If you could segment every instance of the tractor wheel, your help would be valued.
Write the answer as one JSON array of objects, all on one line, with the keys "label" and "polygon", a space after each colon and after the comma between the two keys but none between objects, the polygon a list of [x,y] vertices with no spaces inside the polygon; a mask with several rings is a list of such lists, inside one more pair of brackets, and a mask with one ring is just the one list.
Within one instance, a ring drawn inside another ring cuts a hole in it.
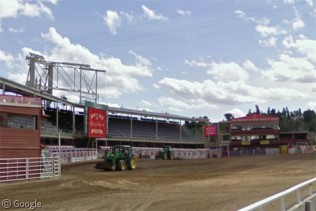
[{"label": "tractor wheel", "polygon": [[168,158],[167,154],[165,154],[167,153],[163,154],[163,160],[167,160]]},{"label": "tractor wheel", "polygon": [[128,162],[128,169],[131,170],[135,170],[136,168],[136,158],[135,157],[131,157],[129,161]]},{"label": "tractor wheel", "polygon": [[118,165],[118,170],[123,171],[125,171],[127,167],[126,164],[127,163],[123,160],[119,160]]}]

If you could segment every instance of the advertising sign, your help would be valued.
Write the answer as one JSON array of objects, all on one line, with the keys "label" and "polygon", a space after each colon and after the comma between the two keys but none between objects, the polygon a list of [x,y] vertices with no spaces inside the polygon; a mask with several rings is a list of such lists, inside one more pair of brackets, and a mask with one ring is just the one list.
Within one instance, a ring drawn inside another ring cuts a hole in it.
[{"label": "advertising sign", "polygon": [[216,125],[208,125],[204,127],[205,131],[205,136],[216,136],[217,134],[217,129]]},{"label": "advertising sign", "polygon": [[261,142],[260,140],[260,145],[269,145],[271,143],[267,140],[262,140]]},{"label": "advertising sign", "polygon": [[98,138],[102,138],[106,137],[106,124],[107,120],[106,115],[106,110],[99,109],[97,108],[93,108],[89,107],[88,110],[88,137]]}]

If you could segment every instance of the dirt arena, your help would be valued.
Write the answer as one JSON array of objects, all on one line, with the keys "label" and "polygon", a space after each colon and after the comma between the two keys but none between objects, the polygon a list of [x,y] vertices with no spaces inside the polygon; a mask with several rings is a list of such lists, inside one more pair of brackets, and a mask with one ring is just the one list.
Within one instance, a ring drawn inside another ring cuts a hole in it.
[{"label": "dirt arena", "polygon": [[62,177],[58,179],[42,180],[4,184],[0,184],[1,200],[6,199],[30,202],[36,200],[41,203],[42,208],[37,210],[157,210],[232,210],[238,209],[316,176],[316,153],[311,154],[291,155],[279,155],[248,157],[240,157],[220,158],[204,160],[176,160],[170,161],[139,159],[137,165],[137,170],[121,172],[105,172],[94,168],[95,163],[75,164],[62,167]]}]

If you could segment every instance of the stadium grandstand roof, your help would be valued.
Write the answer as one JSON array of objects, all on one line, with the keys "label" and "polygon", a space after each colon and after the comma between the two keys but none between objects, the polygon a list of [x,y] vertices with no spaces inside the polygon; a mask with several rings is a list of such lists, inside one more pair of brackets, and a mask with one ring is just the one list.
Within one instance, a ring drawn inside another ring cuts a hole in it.
[{"label": "stadium grandstand roof", "polygon": [[[71,102],[63,98],[57,97],[41,91],[35,88],[32,88],[27,86],[10,80],[2,77],[0,77],[0,89],[7,91],[5,92],[10,92],[25,96],[29,96],[40,97],[46,100],[50,100],[56,102],[62,103],[80,108],[84,108],[85,106],[78,103]],[[161,118],[176,120],[192,121],[203,122],[208,122],[209,120],[205,118],[186,117],[167,113],[152,112],[143,110],[137,110],[124,108],[108,107],[108,109],[110,113],[134,115]]]}]

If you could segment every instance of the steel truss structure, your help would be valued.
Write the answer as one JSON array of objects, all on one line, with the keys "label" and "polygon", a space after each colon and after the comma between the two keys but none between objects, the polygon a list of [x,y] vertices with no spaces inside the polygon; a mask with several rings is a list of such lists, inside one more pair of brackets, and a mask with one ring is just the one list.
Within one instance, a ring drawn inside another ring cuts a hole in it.
[{"label": "steel truss structure", "polygon": [[[91,68],[89,64],[81,64],[66,62],[60,62],[46,61],[44,57],[30,52],[26,58],[29,62],[29,69],[27,77],[26,86],[38,89],[43,92],[48,94],[53,95],[53,90],[63,91],[77,93],[79,94],[79,104],[83,104],[86,100],[91,101],[97,103],[98,99],[98,78],[100,73],[105,73],[105,70],[95,69]],[[65,95],[61,97],[66,98]]]}]

